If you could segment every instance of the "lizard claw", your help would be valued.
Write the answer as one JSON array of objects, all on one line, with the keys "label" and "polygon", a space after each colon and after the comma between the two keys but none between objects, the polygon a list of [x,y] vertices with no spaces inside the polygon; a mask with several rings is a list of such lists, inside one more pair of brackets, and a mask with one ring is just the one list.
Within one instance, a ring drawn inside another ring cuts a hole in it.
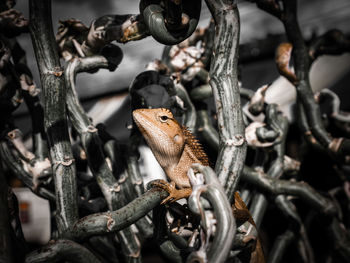
[{"label": "lizard claw", "polygon": [[173,182],[169,183],[164,180],[157,180],[151,183],[151,184],[156,187],[162,188],[163,189],[169,193],[169,196],[162,201],[161,204],[165,204],[174,202],[180,199],[189,197],[192,191],[192,189],[190,188],[176,189],[175,182],[171,181]]}]

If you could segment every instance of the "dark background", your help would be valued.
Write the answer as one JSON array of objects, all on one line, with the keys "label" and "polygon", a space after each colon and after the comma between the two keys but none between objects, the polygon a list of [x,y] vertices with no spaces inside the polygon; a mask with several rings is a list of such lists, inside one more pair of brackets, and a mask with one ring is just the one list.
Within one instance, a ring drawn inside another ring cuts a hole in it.
[{"label": "dark background", "polygon": [[[241,20],[241,33],[240,40],[241,48],[240,57],[242,82],[245,88],[256,89],[262,85],[273,81],[279,76],[274,61],[274,51],[276,47],[284,38],[282,24],[275,18],[258,9],[255,4],[245,1],[238,1]],[[88,110],[98,99],[126,90],[135,76],[144,70],[147,63],[161,56],[163,46],[155,41],[151,36],[142,40],[125,44],[119,44],[124,53],[123,61],[115,72],[110,72],[106,70],[101,70],[95,74],[81,73],[77,79],[77,89],[84,106]],[[310,39],[313,34],[318,35],[330,29],[337,28],[348,34],[350,30],[349,22],[350,12],[350,2],[346,0],[336,0],[332,1],[322,0],[299,1],[298,18],[305,38]],[[92,20],[106,14],[132,14],[139,13],[138,6],[138,0],[123,1],[119,0],[88,0],[59,0],[53,1],[52,8],[54,32],[58,27],[58,21],[73,18],[78,19],[89,26]],[[345,98],[350,98],[346,91],[349,82],[350,62],[350,57],[346,57],[340,64],[336,59],[330,67],[340,71],[336,76],[331,72],[322,73],[315,86],[325,85],[334,89],[342,95],[342,106],[345,110],[350,108]],[[113,117],[106,123],[111,133],[122,138],[127,135],[126,125],[128,124],[127,103],[125,103],[125,110],[117,116]],[[40,88],[40,83],[29,34],[23,34],[19,37],[19,41],[26,51],[29,66],[34,74],[36,83]],[[29,119],[26,113],[26,109],[23,104],[16,112],[17,124],[26,136],[30,130]],[[205,27],[209,21],[210,14],[203,1],[200,26]],[[24,13],[25,17],[29,17],[27,1],[17,1],[16,8]],[[285,101],[280,96],[287,93],[281,92],[273,96],[276,101]]]}]

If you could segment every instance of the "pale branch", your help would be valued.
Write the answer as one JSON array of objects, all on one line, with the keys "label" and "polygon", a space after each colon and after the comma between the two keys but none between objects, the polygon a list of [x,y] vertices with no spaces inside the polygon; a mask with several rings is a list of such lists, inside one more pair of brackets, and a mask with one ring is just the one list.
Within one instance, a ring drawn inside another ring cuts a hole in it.
[{"label": "pale branch", "polygon": [[84,239],[94,235],[98,235],[106,233],[111,232],[119,231],[131,225],[144,216],[149,212],[155,207],[160,204],[162,200],[168,196],[168,194],[165,190],[161,189],[151,189],[146,192],[141,196],[137,198],[128,204],[119,209],[114,211],[95,214],[87,216],[77,221],[72,231],[72,236],[77,239]]},{"label": "pale branch", "polygon": [[82,58],[75,58],[69,62],[65,70],[65,78],[67,89],[67,106],[69,115],[72,123],[74,127],[81,135],[88,132],[93,132],[94,128],[92,122],[81,105],[75,87],[76,75],[81,72],[86,72],[98,70],[103,68],[107,69],[111,69],[111,58],[114,58],[113,65],[112,69],[114,70],[117,65],[121,62],[123,56],[122,52],[119,47],[115,46],[115,48],[111,50],[114,51],[113,57],[100,55],[93,56]]},{"label": "pale branch", "polygon": [[44,123],[49,145],[50,155],[55,183],[57,212],[56,210],[56,220],[60,236],[68,234],[70,228],[78,218],[76,172],[68,131],[65,102],[66,100],[66,90],[63,75],[63,71],[61,67],[52,28],[51,11],[51,1],[31,0],[29,5],[30,11],[30,31],[41,80],[44,100]]},{"label": "pale branch", "polygon": [[240,28],[239,15],[236,3],[233,1],[219,1],[207,0],[206,2],[214,19],[216,28],[213,51],[213,55],[210,68],[210,84],[212,88],[217,111],[219,135],[220,137],[220,149],[215,169],[220,181],[223,185],[230,201],[232,201],[234,196],[234,191],[236,190],[243,167],[246,154],[246,147],[244,126],[240,99],[237,73],[238,51],[238,45]]}]

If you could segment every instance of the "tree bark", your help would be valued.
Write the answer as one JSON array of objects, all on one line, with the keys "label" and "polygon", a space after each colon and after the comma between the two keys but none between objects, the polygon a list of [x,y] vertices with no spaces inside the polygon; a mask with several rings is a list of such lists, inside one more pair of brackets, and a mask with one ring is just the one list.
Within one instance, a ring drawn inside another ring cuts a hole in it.
[{"label": "tree bark", "polygon": [[62,236],[69,234],[69,229],[78,219],[76,171],[68,132],[66,106],[66,91],[64,81],[62,68],[61,68],[55,40],[52,28],[51,13],[51,0],[30,0],[30,32],[37,61],[42,85],[44,101],[44,121],[45,129],[47,134],[56,192],[56,203],[57,207],[56,214],[56,220],[59,233]]},{"label": "tree bark", "polygon": [[207,0],[206,2],[215,21],[215,34],[213,54],[210,69],[210,84],[212,88],[217,111],[219,133],[220,139],[220,149],[215,169],[220,181],[223,185],[230,201],[234,199],[234,192],[237,186],[243,167],[246,154],[245,129],[243,121],[238,82],[237,70],[238,54],[238,47],[240,28],[239,13],[235,1],[225,1],[221,0],[217,1],[211,0]]}]

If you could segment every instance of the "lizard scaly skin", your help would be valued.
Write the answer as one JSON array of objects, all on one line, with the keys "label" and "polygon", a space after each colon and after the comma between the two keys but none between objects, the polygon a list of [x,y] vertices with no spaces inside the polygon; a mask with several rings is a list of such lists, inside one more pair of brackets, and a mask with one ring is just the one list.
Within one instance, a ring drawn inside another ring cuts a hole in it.
[{"label": "lizard scaly skin", "polygon": [[[193,163],[199,163],[205,166],[209,166],[208,159],[201,146],[192,134],[186,128],[181,126],[175,119],[173,115],[169,110],[162,108],[156,109],[138,109],[133,111],[133,119],[144,137],[148,145],[151,149],[155,157],[165,172],[168,178],[172,181],[170,185],[166,182],[156,184],[169,192],[169,196],[163,200],[162,204],[169,202],[173,202],[180,199],[189,197],[192,191],[187,172]],[[247,207],[237,192],[235,194],[235,202],[232,208],[236,220],[248,221],[255,226],[255,224]],[[261,246],[260,240],[258,239],[256,247],[252,253],[250,263],[264,263],[265,261]]]},{"label": "lizard scaly skin", "polygon": [[[193,163],[198,163],[205,166],[209,166],[208,158],[199,143],[187,128],[180,125],[176,120],[173,115],[168,109],[160,108],[156,109],[138,109],[133,111],[133,118],[138,127],[152,151],[155,157],[165,172],[167,176],[172,182],[170,185],[166,183],[158,186],[166,189],[170,195],[163,203],[170,201],[175,201],[182,198],[188,197],[191,193],[191,187],[187,172]],[[236,200],[243,202],[236,194]],[[175,186],[180,188],[178,191]]]},{"label": "lizard scaly skin", "polygon": [[[163,200],[163,204],[169,201],[175,201],[189,196],[192,191],[189,179],[187,176],[187,172],[193,163],[199,163],[203,165],[208,165],[207,157],[199,144],[192,134],[185,128],[180,125],[169,110],[162,108],[157,109],[140,109],[133,111],[133,116],[134,120],[158,162],[165,172],[168,178],[172,181],[170,185],[166,184],[158,185],[167,190],[170,194],[167,199]],[[179,188],[177,190],[175,186]]]}]

